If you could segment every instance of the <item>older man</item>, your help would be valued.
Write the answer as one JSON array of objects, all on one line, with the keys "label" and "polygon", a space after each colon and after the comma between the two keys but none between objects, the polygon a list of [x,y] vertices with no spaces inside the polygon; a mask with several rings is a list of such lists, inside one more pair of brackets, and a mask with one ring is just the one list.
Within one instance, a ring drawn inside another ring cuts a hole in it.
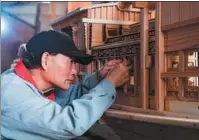
[{"label": "older man", "polygon": [[2,115],[1,134],[5,139],[28,140],[44,140],[51,139],[64,140],[80,136],[86,132],[103,114],[113,103],[116,95],[115,87],[117,87],[124,83],[128,78],[128,71],[129,69],[126,63],[117,60],[108,62],[100,71],[86,77],[81,81],[73,85],[77,72],[75,66],[75,62],[86,65],[92,61],[92,56],[89,55],[82,52],[77,49],[72,39],[66,34],[52,30],[39,33],[29,40],[26,46],[27,52],[23,59],[18,62],[15,67],[10,69],[2,74],[1,82],[2,86],[1,97],[1,113]]}]

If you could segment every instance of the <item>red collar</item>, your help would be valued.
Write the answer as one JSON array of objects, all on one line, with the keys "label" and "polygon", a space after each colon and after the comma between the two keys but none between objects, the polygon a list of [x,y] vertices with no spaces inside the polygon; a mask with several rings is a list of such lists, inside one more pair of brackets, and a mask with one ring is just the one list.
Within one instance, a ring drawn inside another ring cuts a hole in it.
[{"label": "red collar", "polygon": [[[18,76],[24,80],[30,83],[36,88],[38,89],[38,88],[35,82],[32,78],[31,74],[30,73],[25,66],[22,60],[20,58],[19,62],[17,62],[16,66],[14,68],[15,71]],[[51,100],[54,100],[55,99],[54,94],[55,93],[51,93],[47,98]]]}]

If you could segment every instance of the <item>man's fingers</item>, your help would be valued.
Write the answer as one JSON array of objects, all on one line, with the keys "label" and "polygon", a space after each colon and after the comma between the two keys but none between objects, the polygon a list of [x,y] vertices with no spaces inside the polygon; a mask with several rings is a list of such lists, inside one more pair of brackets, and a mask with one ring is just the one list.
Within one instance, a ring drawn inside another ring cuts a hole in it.
[{"label": "man's fingers", "polygon": [[128,60],[126,59],[124,59],[123,62],[125,65],[128,65]]},{"label": "man's fingers", "polygon": [[123,81],[122,80],[122,84],[121,85],[125,84],[128,80],[129,81],[130,78],[129,77],[127,78]]},{"label": "man's fingers", "polygon": [[106,64],[109,65],[114,65],[118,64],[122,62],[122,60],[111,60]]}]

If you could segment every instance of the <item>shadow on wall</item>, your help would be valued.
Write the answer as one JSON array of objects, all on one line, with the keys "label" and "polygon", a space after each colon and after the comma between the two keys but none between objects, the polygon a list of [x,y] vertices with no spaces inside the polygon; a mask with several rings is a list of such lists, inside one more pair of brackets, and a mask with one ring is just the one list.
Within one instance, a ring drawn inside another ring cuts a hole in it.
[{"label": "shadow on wall", "polygon": [[17,54],[19,46],[23,43],[26,42],[34,35],[35,31],[35,27],[32,26],[27,23],[26,22],[11,14],[3,12],[1,18],[1,19],[4,23],[4,28],[5,29],[1,30],[1,73],[2,73],[8,69],[9,69],[11,64],[12,64],[13,60],[17,58]]}]

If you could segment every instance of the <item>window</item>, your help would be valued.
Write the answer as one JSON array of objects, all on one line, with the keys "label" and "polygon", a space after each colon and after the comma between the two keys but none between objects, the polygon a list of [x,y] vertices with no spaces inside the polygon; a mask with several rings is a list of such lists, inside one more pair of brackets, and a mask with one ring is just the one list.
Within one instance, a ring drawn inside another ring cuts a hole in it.
[{"label": "window", "polygon": [[185,90],[184,97],[189,98],[199,98],[199,76],[194,76],[196,77],[188,77],[185,79],[185,83],[184,90]]},{"label": "window", "polygon": [[166,59],[166,64],[167,68],[165,73],[162,73],[162,77],[165,78],[166,86],[166,94],[165,96],[169,98],[171,97],[176,98],[183,100],[188,100],[186,99],[195,100],[199,101],[199,51],[198,49],[196,50],[188,50],[175,52],[165,53]]},{"label": "window", "polygon": [[189,50],[191,51],[186,51],[185,54],[186,58],[185,62],[186,60],[185,64],[186,62],[186,69],[189,70],[195,69],[199,68],[199,50]]},{"label": "window", "polygon": [[177,77],[172,77],[170,78],[166,78],[166,96],[169,97],[177,97],[178,96],[179,82],[179,78]]},{"label": "window", "polygon": [[178,71],[179,69],[179,54],[176,52],[171,53],[167,54],[167,71],[170,71],[168,72],[173,71]]}]

